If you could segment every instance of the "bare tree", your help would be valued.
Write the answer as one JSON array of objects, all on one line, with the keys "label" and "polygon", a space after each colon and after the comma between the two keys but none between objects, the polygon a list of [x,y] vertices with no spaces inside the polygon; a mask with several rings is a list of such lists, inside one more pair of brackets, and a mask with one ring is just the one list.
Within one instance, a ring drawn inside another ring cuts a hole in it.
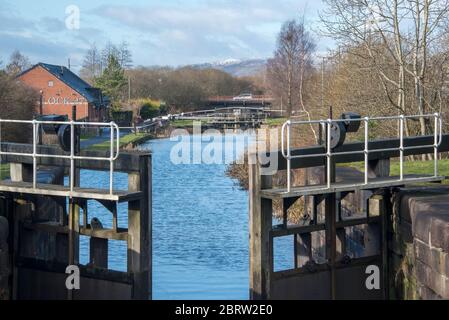
[{"label": "bare tree", "polygon": [[31,64],[28,58],[22,54],[17,50],[16,50],[10,55],[10,60],[6,67],[5,71],[6,71],[8,75],[12,76],[16,76],[31,66]]},{"label": "bare tree", "polygon": [[83,62],[82,68],[80,72],[81,77],[90,83],[93,83],[95,78],[99,76],[101,72],[101,57],[99,52],[95,43],[93,43],[86,53]]},{"label": "bare tree", "polygon": [[116,45],[114,44],[110,41],[109,40],[101,51],[101,57],[100,61],[101,71],[102,71],[106,68],[111,57],[112,56],[117,60],[119,60],[119,51]]},{"label": "bare tree", "polygon": [[[414,81],[416,102],[419,114],[426,113],[425,97],[426,95],[425,84],[427,81],[427,75],[429,63],[429,52],[433,47],[435,40],[440,38],[446,30],[443,27],[447,25],[447,20],[449,8],[449,1],[425,0],[407,0],[408,12],[413,17],[414,28],[412,33],[409,37],[409,44],[412,50],[412,68],[406,67],[406,71],[412,76]],[[420,118],[420,126],[421,134],[426,134],[426,127],[425,118]],[[433,108],[430,104],[428,107]]]},{"label": "bare tree", "polygon": [[95,43],[91,44],[90,48],[88,50],[85,55],[82,67],[80,74],[84,79],[90,83],[93,83],[96,78],[99,77],[107,66],[111,57],[118,61],[120,65],[123,69],[130,69],[132,66],[132,53],[127,42],[124,41],[118,46],[109,41],[102,50],[99,50]]},{"label": "bare tree", "polygon": [[[311,120],[310,112],[308,110],[304,102],[304,86],[306,74],[306,71],[312,69],[312,55],[316,47],[315,43],[312,40],[309,35],[305,30],[304,25],[304,17],[300,24],[303,28],[299,28],[300,33],[299,34],[300,49],[299,52],[299,89],[298,87],[299,100],[302,111],[306,114],[309,120]],[[317,134],[312,124],[310,127],[316,141],[317,141]]]},{"label": "bare tree", "polygon": [[132,59],[132,53],[129,48],[129,44],[125,41],[124,41],[119,45],[118,50],[118,60],[123,69],[127,69],[131,68],[133,60]]},{"label": "bare tree", "polygon": [[120,45],[116,45],[109,41],[105,46],[101,52],[101,60],[102,70],[106,66],[108,62],[110,57],[113,56],[120,64],[122,68],[127,69],[132,68],[132,53],[129,48],[129,44],[124,40]]},{"label": "bare tree", "polygon": [[[267,72],[274,95],[286,98],[287,107],[286,108],[286,113],[289,118],[292,114],[293,108],[296,104],[310,119],[310,115],[304,103],[304,83],[306,72],[312,68],[312,55],[316,47],[314,42],[305,28],[304,19],[297,20],[289,20],[282,25],[277,41],[277,47],[274,53],[274,57],[268,61],[267,68]],[[316,138],[315,132],[312,127],[312,131]]]},{"label": "bare tree", "polygon": [[[425,83],[429,57],[428,53],[431,48],[432,42],[440,36],[444,23],[447,18],[449,5],[447,0],[394,0],[390,1],[376,0],[325,0],[327,7],[321,14],[321,19],[326,27],[328,34],[345,46],[363,46],[365,50],[367,63],[378,75],[386,95],[394,108],[405,114],[416,112],[422,116],[426,111],[425,104]],[[413,90],[416,103],[413,108],[407,89],[407,76],[412,77],[415,84]],[[420,121],[420,134],[426,134],[426,127],[424,117]],[[391,88],[395,89],[398,98],[394,99],[391,95]],[[391,76],[391,67],[396,70],[396,76]],[[406,124],[406,133],[410,134],[409,126]],[[386,60],[395,62],[393,66],[389,63],[385,63]]]},{"label": "bare tree", "polygon": [[295,80],[299,79],[299,70],[298,66],[300,62],[299,59],[301,47],[300,40],[300,36],[303,32],[303,25],[298,24],[295,20],[291,20],[284,23],[278,36],[277,47],[274,54],[274,58],[269,60],[268,65],[268,72],[278,83],[282,87],[286,88],[287,104],[287,115],[291,117],[293,104],[293,95]]}]

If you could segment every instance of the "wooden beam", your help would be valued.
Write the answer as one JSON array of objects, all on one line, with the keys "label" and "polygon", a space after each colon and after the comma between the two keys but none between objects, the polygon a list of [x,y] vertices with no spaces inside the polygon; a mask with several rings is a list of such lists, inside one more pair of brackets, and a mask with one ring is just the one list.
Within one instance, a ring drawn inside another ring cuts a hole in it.
[{"label": "wooden beam", "polygon": [[[140,158],[150,155],[149,152],[135,151],[137,152],[120,152],[118,159],[114,163],[114,170],[120,172],[139,172]],[[25,153],[29,154],[33,154],[33,144],[1,143],[1,152]],[[79,168],[84,169],[107,171],[109,170],[109,161],[83,160],[79,160],[77,164]],[[37,165],[63,167],[70,167],[70,159],[58,158],[37,158]],[[0,159],[4,162],[29,164],[33,164],[33,158],[29,156],[19,155],[7,155],[3,154]],[[59,147],[52,146],[39,145],[37,148],[37,154],[63,155],[67,156],[71,154],[62,151]],[[80,156],[97,157],[109,157],[109,151],[81,150]]]},{"label": "wooden beam", "polygon": [[307,262],[312,260],[312,240],[311,233],[306,233],[308,234],[297,234],[294,236],[295,260],[295,268],[303,267]]},{"label": "wooden beam", "polygon": [[[132,284],[133,280],[130,274],[126,272],[94,268],[89,268],[88,266],[78,265],[81,277],[91,278],[101,280]],[[33,258],[25,258],[21,257],[16,260],[17,267],[44,271],[49,272],[54,272],[64,274],[68,264],[52,261],[37,260]]]},{"label": "wooden beam", "polygon": [[315,224],[303,226],[297,225],[291,225],[286,227],[286,228],[281,225],[278,226],[282,226],[277,228],[274,227],[271,232],[272,237],[282,237],[290,235],[299,234],[305,234],[320,231],[325,230],[325,225],[324,223],[322,224]]},{"label": "wooden beam", "polygon": [[402,181],[396,176],[373,178],[375,179],[370,179],[369,184],[365,185],[363,181],[357,182],[338,182],[331,184],[331,188],[327,188],[327,185],[316,185],[296,187],[291,188],[290,192],[285,188],[265,189],[261,191],[261,197],[275,200],[278,199],[314,195],[327,195],[333,193],[339,192],[343,193],[348,192],[353,192],[359,190],[372,190],[386,187],[401,186],[419,183],[438,182],[445,180],[445,176],[415,175],[405,175]]},{"label": "wooden beam", "polygon": [[[400,139],[384,139],[378,140],[370,141],[368,147],[370,151],[369,156],[369,160],[387,159],[397,157],[399,157],[399,150],[385,151],[376,151],[376,149],[399,148]],[[325,165],[325,157],[314,157],[291,159],[291,169],[295,169],[320,166]],[[428,145],[433,145],[434,141],[434,136],[423,136],[419,137],[410,137],[404,138],[404,147]],[[302,155],[325,154],[325,148],[322,146],[312,146],[298,149],[292,149],[291,156]],[[363,153],[352,153],[343,155],[336,155],[332,157],[336,163],[345,163],[363,161],[364,157]],[[277,165],[278,170],[286,170],[287,166],[287,162],[279,150],[262,156],[274,160]],[[364,142],[357,142],[355,143],[347,143],[335,149],[333,152],[351,152],[364,150]],[[405,156],[432,153],[434,148],[430,147],[425,148],[421,148],[403,151]],[[437,151],[441,152],[449,151],[449,134],[442,135],[442,142]],[[267,163],[262,167],[269,167],[271,163]]]},{"label": "wooden beam", "polygon": [[[335,268],[340,269],[351,268],[357,266],[363,266],[373,264],[379,264],[381,260],[381,255],[373,255],[375,256],[370,256],[358,258],[354,258],[344,262],[336,262]],[[284,278],[303,276],[310,275],[311,272],[309,266],[299,268],[274,272],[272,273],[273,280],[286,279]],[[328,263],[323,263],[314,265],[314,272],[329,272],[331,268]]]},{"label": "wooden beam", "polygon": [[142,196],[142,192],[138,191],[136,192],[115,190],[111,196],[109,189],[103,189],[81,188],[75,187],[73,192],[70,192],[70,187],[66,186],[50,184],[38,184],[34,190],[31,182],[9,181],[4,180],[0,182],[0,191],[16,193],[61,197],[66,197],[71,195],[75,198],[80,198],[90,200],[116,201],[120,202],[124,202],[132,200],[139,200]]},{"label": "wooden beam", "polygon": [[86,228],[84,227],[80,228],[80,235],[97,238],[100,239],[107,239],[121,241],[128,241],[128,230],[125,228],[120,228],[119,227],[117,231],[110,229],[92,229],[90,225]]}]

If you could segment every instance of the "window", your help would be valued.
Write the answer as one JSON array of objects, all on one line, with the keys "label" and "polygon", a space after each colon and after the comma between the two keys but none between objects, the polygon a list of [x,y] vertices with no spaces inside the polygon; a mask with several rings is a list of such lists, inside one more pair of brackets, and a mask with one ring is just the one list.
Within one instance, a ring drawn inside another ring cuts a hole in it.
[{"label": "window", "polygon": [[54,85],[53,81],[48,81],[48,87],[53,87]]}]

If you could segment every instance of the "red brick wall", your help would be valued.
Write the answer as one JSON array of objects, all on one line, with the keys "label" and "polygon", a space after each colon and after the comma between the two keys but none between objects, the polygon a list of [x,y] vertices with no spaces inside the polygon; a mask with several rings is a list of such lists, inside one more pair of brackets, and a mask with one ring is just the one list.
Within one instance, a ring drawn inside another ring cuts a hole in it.
[{"label": "red brick wall", "polygon": [[[55,114],[68,115],[71,120],[72,108],[73,104],[77,105],[77,119],[83,119],[89,117],[89,120],[99,120],[92,112],[93,106],[90,106],[84,97],[61,81],[42,67],[38,66],[18,78],[21,81],[38,91],[43,90],[43,114]],[[39,100],[36,106],[36,113],[39,113]],[[53,81],[53,87],[49,87],[49,81]],[[89,108],[92,111],[89,113]]]}]

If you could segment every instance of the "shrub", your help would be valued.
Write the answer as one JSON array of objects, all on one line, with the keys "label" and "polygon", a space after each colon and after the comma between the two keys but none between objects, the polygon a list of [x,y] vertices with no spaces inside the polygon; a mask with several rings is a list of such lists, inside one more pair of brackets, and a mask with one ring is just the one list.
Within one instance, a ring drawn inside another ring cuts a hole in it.
[{"label": "shrub", "polygon": [[142,119],[146,120],[155,117],[159,116],[161,112],[160,111],[160,106],[161,106],[160,102],[149,99],[142,99],[142,101],[140,101],[140,115]]},{"label": "shrub", "polygon": [[[34,118],[36,103],[39,99],[39,94],[34,90],[15,80],[2,71],[0,71],[0,111],[2,119],[30,120]],[[30,142],[32,139],[32,129],[31,125],[15,124],[8,124],[6,123],[2,125],[1,131],[2,141],[7,142]]]}]

